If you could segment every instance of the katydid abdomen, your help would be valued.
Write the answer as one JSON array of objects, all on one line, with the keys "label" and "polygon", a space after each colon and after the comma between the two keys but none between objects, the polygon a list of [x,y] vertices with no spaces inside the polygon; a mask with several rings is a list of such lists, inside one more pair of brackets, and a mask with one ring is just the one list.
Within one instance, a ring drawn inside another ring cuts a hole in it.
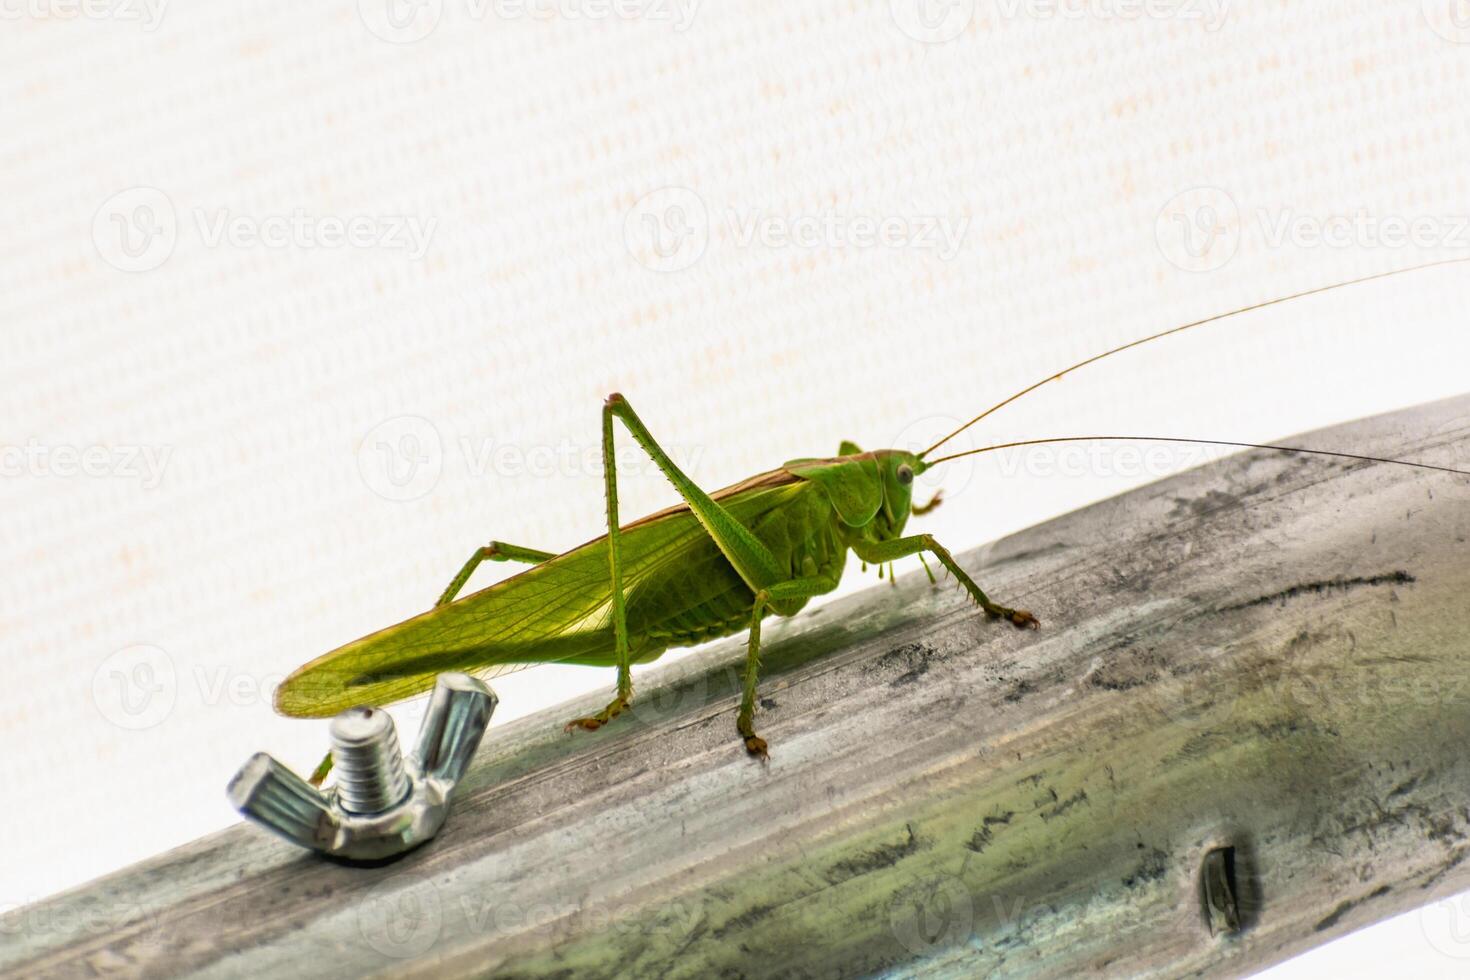
[{"label": "katydid abdomen", "polygon": [[[439,672],[462,669],[488,678],[541,663],[617,666],[607,574],[608,537],[602,536],[493,585],[334,650],[295,672],[276,692],[277,710],[297,717],[326,717],[352,705],[390,703],[428,689]],[[756,595],[687,508],[680,505],[621,528],[622,551],[629,584],[624,590],[631,662],[650,663],[671,647],[690,646],[749,628]],[[847,553],[838,515],[820,487],[779,469],[718,492],[791,577],[817,576],[839,581]],[[794,613],[807,603],[802,598],[763,613]],[[640,536],[639,530],[656,527],[658,538]]]}]

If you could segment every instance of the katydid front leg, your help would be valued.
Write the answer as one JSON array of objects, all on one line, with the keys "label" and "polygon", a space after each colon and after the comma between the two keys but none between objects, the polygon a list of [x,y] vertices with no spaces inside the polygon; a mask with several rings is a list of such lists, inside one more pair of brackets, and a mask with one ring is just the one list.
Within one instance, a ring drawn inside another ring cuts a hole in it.
[{"label": "katydid front leg", "polygon": [[678,492],[707,533],[753,592],[775,585],[783,578],[773,555],[761,541],[682,472],[653,438],[621,393],[608,396],[602,411],[603,459],[608,519],[608,545],[613,627],[617,673],[617,696],[603,711],[591,717],[572,720],[566,729],[596,730],[626,709],[632,698],[630,645],[627,631],[617,494],[613,420],[618,418]]},{"label": "katydid front leg", "polygon": [[994,603],[959,565],[948,550],[941,545],[930,534],[921,534],[883,542],[857,541],[852,544],[852,549],[863,561],[878,563],[928,551],[934,555],[956,578],[976,602],[991,616],[1008,620],[1018,627],[1039,627],[1039,621],[1029,611],[1012,609]]}]

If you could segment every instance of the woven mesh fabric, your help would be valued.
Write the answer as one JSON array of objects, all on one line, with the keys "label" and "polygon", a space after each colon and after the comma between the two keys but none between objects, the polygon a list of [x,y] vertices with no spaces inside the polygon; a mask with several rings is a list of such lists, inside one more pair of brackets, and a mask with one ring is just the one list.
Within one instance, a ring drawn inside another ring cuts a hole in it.
[{"label": "woven mesh fabric", "polygon": [[[426,607],[473,548],[493,537],[554,551],[599,533],[598,405],[618,389],[701,484],[715,488],[794,456],[921,439],[1060,365],[1171,324],[1361,274],[1470,252],[1469,21],[1438,0],[1221,3],[1031,3],[1015,0],[543,2],[105,3],[78,17],[57,1],[8,5],[0,35],[0,179],[6,189],[0,372],[0,670],[0,779],[48,814],[0,844],[1,903],[23,903],[231,822],[222,784],[249,752],[264,748],[307,767],[324,732],[269,712],[270,684],[310,656]],[[1094,430],[1265,439],[1464,390],[1466,276],[1451,268],[1305,301],[1131,355],[1020,402],[983,433],[997,439]],[[1201,459],[1182,450],[1141,469],[1110,457],[1045,472],[1027,460],[958,466],[944,477],[953,501],[927,525],[961,549]],[[502,685],[501,720],[611,682],[610,675],[567,668],[526,672]],[[673,494],[646,462],[630,454],[622,488],[628,516],[670,503]]]}]

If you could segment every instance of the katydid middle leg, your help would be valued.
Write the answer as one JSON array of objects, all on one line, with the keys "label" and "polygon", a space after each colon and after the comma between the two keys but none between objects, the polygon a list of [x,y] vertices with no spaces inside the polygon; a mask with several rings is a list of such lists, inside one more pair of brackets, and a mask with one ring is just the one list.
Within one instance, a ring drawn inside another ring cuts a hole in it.
[{"label": "katydid middle leg", "polygon": [[[531,564],[538,564],[552,558],[555,554],[497,541],[493,541],[476,551],[457,574],[435,603],[436,607],[452,602],[479,565],[486,560],[499,561],[516,561]],[[320,786],[332,769],[333,759],[329,751],[314,771],[308,781],[313,785]]]},{"label": "katydid middle leg", "polygon": [[1013,609],[994,603],[959,565],[948,550],[941,545],[930,534],[920,534],[883,542],[859,541],[852,544],[853,551],[864,561],[879,563],[928,551],[936,557],[956,578],[976,602],[991,616],[1008,620],[1018,627],[1039,627],[1039,621],[1029,611]]},{"label": "katydid middle leg", "polygon": [[839,582],[830,576],[811,576],[781,582],[759,591],[755,596],[749,630],[747,661],[740,708],[737,720],[737,728],[749,753],[762,759],[768,758],[767,743],[756,735],[753,728],[753,720],[760,659],[760,648],[762,619],[771,607],[802,602],[808,599],[834,590]]},{"label": "katydid middle leg", "polygon": [[530,564],[539,564],[555,556],[554,554],[498,541],[492,541],[486,546],[478,549],[465,564],[446,588],[435,605],[444,605],[454,600],[461,589],[481,563],[487,560],[496,561],[515,561]]},{"label": "katydid middle leg", "polygon": [[630,645],[627,631],[617,494],[613,419],[619,420],[670,481],[718,548],[753,592],[776,585],[784,578],[771,551],[750,531],[683,473],[647,430],[625,398],[616,393],[608,397],[602,409],[602,445],[608,524],[608,545],[615,661],[617,669],[617,694],[614,700],[598,715],[575,719],[566,726],[568,730],[596,730],[626,709],[632,698]]}]

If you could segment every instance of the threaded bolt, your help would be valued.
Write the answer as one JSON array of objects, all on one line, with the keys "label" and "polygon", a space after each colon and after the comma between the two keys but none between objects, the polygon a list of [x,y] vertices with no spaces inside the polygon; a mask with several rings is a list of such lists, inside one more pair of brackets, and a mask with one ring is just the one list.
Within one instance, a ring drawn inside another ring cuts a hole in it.
[{"label": "threaded bolt", "polygon": [[405,771],[393,721],[387,712],[377,708],[363,706],[346,710],[335,717],[329,727],[339,804],[344,811],[360,814],[379,813],[403,801],[410,792],[411,784]]},{"label": "threaded bolt", "polygon": [[462,673],[448,673],[438,676],[413,754],[402,757],[392,718],[380,708],[361,706],[340,713],[329,726],[337,784],[325,794],[270,756],[257,752],[236,774],[226,789],[231,803],[249,819],[297,845],[348,861],[378,862],[404,853],[435,837],[447,818],[452,794],[481,741],[496,704],[495,694],[480,681]]}]

